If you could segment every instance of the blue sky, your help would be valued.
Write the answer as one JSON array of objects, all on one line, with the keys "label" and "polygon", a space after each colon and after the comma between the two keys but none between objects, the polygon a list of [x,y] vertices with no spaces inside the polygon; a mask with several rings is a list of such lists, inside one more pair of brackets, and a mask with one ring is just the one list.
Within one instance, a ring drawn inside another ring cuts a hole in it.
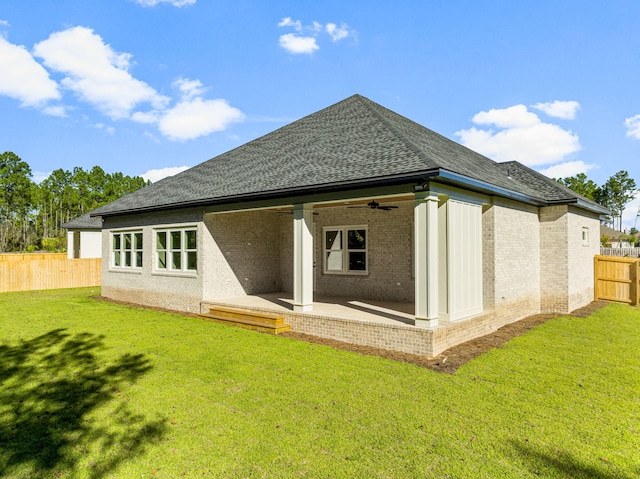
[{"label": "blue sky", "polygon": [[[640,2],[633,0],[414,1],[100,0],[0,0],[0,151],[12,151],[30,164],[36,181],[58,168],[101,166],[105,171],[144,176],[153,180],[208,159],[345,98],[358,93],[498,161],[517,160],[553,177],[568,176],[583,172],[599,184],[623,168],[640,184],[640,27]],[[624,222],[633,226],[640,199],[629,206]]]}]

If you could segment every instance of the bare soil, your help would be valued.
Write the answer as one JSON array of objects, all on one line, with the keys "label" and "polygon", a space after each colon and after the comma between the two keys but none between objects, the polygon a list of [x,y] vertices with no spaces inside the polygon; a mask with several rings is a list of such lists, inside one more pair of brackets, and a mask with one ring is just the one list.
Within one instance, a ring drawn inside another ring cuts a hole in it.
[{"label": "bare soil", "polygon": [[[397,361],[409,363],[447,374],[453,374],[460,367],[488,350],[501,346],[513,338],[522,335],[548,320],[564,315],[556,314],[537,314],[504,326],[493,333],[463,343],[446,350],[435,357],[405,353],[349,343],[296,332],[289,332],[281,333],[280,336],[322,345],[366,355],[377,356]],[[596,301],[565,316],[586,317],[609,303],[605,301]],[[136,304],[114,300],[101,296],[93,296],[97,300],[101,300],[134,307],[145,307]],[[199,315],[158,308],[146,307],[146,308],[194,317]]]}]

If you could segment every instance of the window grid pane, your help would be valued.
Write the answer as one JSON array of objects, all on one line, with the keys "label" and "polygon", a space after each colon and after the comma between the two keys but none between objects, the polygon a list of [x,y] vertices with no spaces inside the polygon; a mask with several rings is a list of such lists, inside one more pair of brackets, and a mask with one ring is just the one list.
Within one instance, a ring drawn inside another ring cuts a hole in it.
[{"label": "window grid pane", "polygon": [[174,229],[163,231],[156,231],[156,238],[155,262],[157,270],[182,271],[197,271],[197,230],[192,228],[186,229]]},{"label": "window grid pane", "polygon": [[366,228],[349,227],[342,227],[333,229],[325,229],[324,236],[325,245],[324,243],[325,254],[324,263],[325,271],[329,273],[367,273],[367,232]]}]

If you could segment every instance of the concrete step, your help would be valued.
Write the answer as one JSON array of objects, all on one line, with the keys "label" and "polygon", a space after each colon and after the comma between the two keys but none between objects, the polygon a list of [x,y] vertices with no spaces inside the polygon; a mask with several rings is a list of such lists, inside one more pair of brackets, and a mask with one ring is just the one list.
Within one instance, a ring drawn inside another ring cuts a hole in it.
[{"label": "concrete step", "polygon": [[282,315],[276,313],[258,312],[247,310],[220,306],[216,306],[209,309],[209,313],[202,313],[200,316],[207,320],[236,326],[272,334],[278,334],[290,330],[290,325],[286,324]]}]

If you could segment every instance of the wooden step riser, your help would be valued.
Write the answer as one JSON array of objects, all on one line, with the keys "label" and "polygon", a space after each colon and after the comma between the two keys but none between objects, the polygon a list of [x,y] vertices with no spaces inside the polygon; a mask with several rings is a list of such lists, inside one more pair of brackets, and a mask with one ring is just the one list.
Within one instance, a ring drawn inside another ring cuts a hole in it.
[{"label": "wooden step riser", "polygon": [[211,309],[207,314],[214,316],[221,319],[232,321],[249,321],[264,324],[284,325],[284,318],[280,316],[267,316],[250,312],[245,313],[243,312],[233,312],[225,310]]},{"label": "wooden step riser", "polygon": [[284,322],[284,317],[280,315],[272,313],[257,313],[255,312],[222,307],[218,308],[211,308],[208,313],[203,313],[200,316],[208,320],[224,324],[233,325],[253,330],[276,334],[290,330],[290,326]]},{"label": "wooden step riser", "polygon": [[220,319],[206,315],[201,315],[205,320],[227,325],[232,326],[240,327],[246,329],[257,331],[270,334],[279,334],[290,330],[290,325],[286,324],[282,326],[274,327],[261,325],[251,324],[235,321],[231,321],[223,319]]}]

